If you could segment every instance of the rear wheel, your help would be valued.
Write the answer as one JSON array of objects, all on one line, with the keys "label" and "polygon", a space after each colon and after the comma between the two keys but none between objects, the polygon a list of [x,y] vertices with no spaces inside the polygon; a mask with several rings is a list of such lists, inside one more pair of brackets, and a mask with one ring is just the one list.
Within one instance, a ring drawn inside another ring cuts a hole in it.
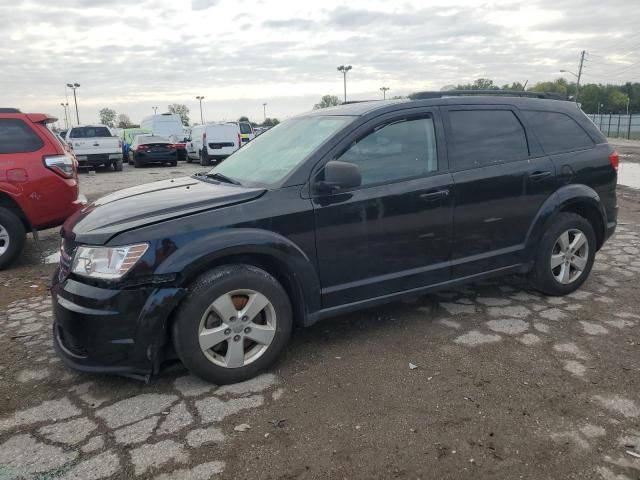
[{"label": "rear wheel", "polygon": [[143,165],[139,158],[137,158],[134,154],[134,167],[137,168],[141,168]]},{"label": "rear wheel", "polygon": [[26,234],[24,226],[21,220],[11,210],[0,207],[0,270],[9,265],[21,252],[24,246]]},{"label": "rear wheel", "polygon": [[201,166],[210,166],[211,164],[210,160],[208,159],[208,155],[205,149],[200,152],[200,162]]},{"label": "rear wheel", "polygon": [[118,172],[123,170],[123,160],[117,160],[112,164],[113,166],[114,171]]},{"label": "rear wheel", "polygon": [[285,348],[291,333],[292,325],[292,311],[288,296],[282,286],[268,273],[256,267],[238,264],[218,267],[199,278],[194,284],[179,309],[173,327],[173,341],[178,355],[187,368],[196,375],[215,384],[234,383],[254,376],[271,365]]},{"label": "rear wheel", "polygon": [[170,166],[175,167],[176,167],[178,162],[176,161],[178,160],[174,160],[170,162]]},{"label": "rear wheel", "polygon": [[531,280],[534,287],[544,293],[550,295],[565,295],[574,291],[582,285],[589,275],[595,258],[596,240],[593,228],[589,221],[580,215],[569,213],[560,213],[552,222],[540,242],[534,268],[531,273]]}]

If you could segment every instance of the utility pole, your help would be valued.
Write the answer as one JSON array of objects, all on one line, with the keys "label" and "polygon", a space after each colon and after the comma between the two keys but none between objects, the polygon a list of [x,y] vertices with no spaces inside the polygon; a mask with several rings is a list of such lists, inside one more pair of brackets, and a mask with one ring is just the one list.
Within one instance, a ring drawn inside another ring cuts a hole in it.
[{"label": "utility pole", "polygon": [[264,122],[266,122],[266,117],[267,119],[266,113],[266,109],[267,103],[263,103],[263,108]]},{"label": "utility pole", "polygon": [[386,92],[391,89],[388,87],[382,86],[384,87],[380,87],[380,89],[383,93],[383,100],[387,99],[386,98]]},{"label": "utility pole", "polygon": [[158,114],[157,113],[158,106],[153,106],[152,108],[154,111],[154,115]]},{"label": "utility pole", "polygon": [[200,110],[201,120],[201,124],[204,125],[203,115],[202,104],[202,100],[206,97],[202,96],[196,96],[196,99],[199,100]]},{"label": "utility pole", "polygon": [[576,90],[575,98],[575,102],[578,103],[578,99],[580,83],[586,52],[584,49],[581,53],[579,68],[577,77]]},{"label": "utility pole", "polygon": [[626,110],[626,114],[628,117],[629,113],[630,99],[630,96],[628,96]]},{"label": "utility pole", "polygon": [[79,83],[67,83],[69,84],[65,85],[73,90],[75,107],[76,111],[77,123],[78,127],[80,124],[79,119],[78,106],[77,102],[76,89],[81,86],[80,85]]},{"label": "utility pole", "polygon": [[351,65],[344,66],[346,65],[342,65],[338,67],[337,66],[337,70],[342,72],[343,73],[344,81],[344,102],[348,101],[347,100],[346,89],[346,80],[347,72],[352,69]]}]

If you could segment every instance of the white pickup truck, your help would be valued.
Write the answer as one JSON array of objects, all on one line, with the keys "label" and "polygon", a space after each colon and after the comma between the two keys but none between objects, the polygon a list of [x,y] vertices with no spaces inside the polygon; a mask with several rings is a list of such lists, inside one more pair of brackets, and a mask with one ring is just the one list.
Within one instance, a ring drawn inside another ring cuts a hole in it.
[{"label": "white pickup truck", "polygon": [[74,154],[80,167],[112,166],[115,171],[122,171],[123,165],[122,140],[104,125],[86,125],[82,126],[73,127],[66,132],[65,140]]}]

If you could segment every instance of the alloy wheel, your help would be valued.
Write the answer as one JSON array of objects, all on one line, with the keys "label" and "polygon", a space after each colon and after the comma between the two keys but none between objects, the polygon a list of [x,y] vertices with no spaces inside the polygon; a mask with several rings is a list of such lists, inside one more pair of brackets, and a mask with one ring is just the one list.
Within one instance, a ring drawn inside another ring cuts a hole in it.
[{"label": "alloy wheel", "polygon": [[8,249],[10,245],[10,238],[9,234],[7,230],[4,226],[0,224],[0,256],[4,254]]},{"label": "alloy wheel", "polygon": [[581,230],[575,229],[569,229],[561,234],[556,241],[553,248],[550,260],[550,266],[554,277],[560,284],[570,284],[577,280],[582,274],[587,266],[589,253],[589,245],[586,235]]},{"label": "alloy wheel", "polygon": [[262,356],[267,350],[275,337],[277,320],[274,307],[267,297],[261,293],[250,289],[231,291],[219,297],[207,308],[200,321],[198,334],[200,347],[207,359],[216,365],[226,368],[240,368],[253,362]]}]

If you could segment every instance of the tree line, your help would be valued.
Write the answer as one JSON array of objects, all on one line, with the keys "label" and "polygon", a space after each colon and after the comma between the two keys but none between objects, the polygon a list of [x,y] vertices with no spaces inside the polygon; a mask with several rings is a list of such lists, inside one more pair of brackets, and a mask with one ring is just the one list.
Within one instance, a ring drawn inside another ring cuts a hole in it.
[{"label": "tree line", "polygon": [[[640,82],[628,82],[624,85],[600,84],[590,83],[581,85],[578,92],[578,100],[583,111],[588,114],[597,113],[636,113],[640,112]],[[552,81],[539,82],[527,88],[521,82],[514,82],[510,84],[497,85],[491,79],[481,78],[471,83],[445,86],[442,90],[507,90],[556,93],[568,99],[575,99],[576,91],[576,82],[569,82],[562,77]],[[340,105],[340,99],[334,95],[326,95],[312,108],[317,109]]]},{"label": "tree line", "polygon": [[[139,125],[132,123],[129,116],[123,113],[118,114],[114,109],[108,108],[104,108],[99,111],[99,117],[100,123],[109,127],[126,128],[137,128]],[[190,126],[190,118],[189,116],[190,110],[186,105],[174,103],[167,106],[168,113],[176,114],[180,116],[183,126]],[[277,125],[280,121],[276,118],[266,118],[263,123],[250,122],[246,116],[242,116],[238,121],[245,121],[249,122],[254,126],[266,126],[271,127]]]}]

